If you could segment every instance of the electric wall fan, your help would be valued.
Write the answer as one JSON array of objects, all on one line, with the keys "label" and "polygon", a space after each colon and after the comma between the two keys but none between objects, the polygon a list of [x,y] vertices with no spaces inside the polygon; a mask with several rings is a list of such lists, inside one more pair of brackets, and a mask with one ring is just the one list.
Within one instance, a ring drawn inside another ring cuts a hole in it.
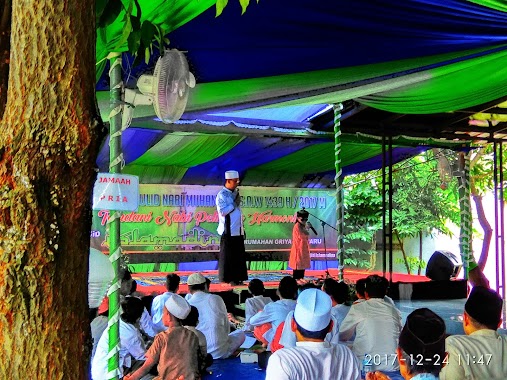
[{"label": "electric wall fan", "polygon": [[138,90],[125,89],[125,100],[126,106],[123,113],[123,125],[130,125],[133,112],[133,107],[140,105],[153,105],[157,117],[163,122],[167,124],[172,123],[178,120],[184,112],[187,102],[190,89],[195,87],[195,77],[189,70],[188,64],[185,55],[176,49],[165,50],[164,54],[159,58],[156,64],[153,75],[142,74],[137,81]]}]

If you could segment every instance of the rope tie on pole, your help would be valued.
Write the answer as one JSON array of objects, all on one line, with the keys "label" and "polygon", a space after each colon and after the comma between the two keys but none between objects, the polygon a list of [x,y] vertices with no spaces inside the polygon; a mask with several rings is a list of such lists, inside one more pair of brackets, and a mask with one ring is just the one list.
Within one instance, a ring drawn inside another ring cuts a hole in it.
[{"label": "rope tie on pole", "polygon": [[117,156],[110,162],[110,171],[112,167],[116,167],[117,165],[121,165],[121,168],[125,167],[124,166],[125,160],[124,162],[124,157],[123,153],[122,153]]},{"label": "rope tie on pole", "polygon": [[107,374],[107,379],[113,379],[118,378],[121,374],[118,368],[114,370],[110,371]]}]

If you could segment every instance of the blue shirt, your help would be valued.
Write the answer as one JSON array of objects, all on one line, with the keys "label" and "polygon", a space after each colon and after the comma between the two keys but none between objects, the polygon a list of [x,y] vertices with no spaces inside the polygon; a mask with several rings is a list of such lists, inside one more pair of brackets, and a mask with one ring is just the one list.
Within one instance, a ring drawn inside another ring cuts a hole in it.
[{"label": "blue shirt", "polygon": [[232,191],[224,186],[217,195],[216,199],[216,203],[219,219],[219,224],[217,229],[218,235],[223,235],[225,230],[225,218],[228,214],[230,217],[230,229],[231,236],[244,236],[243,221],[242,213],[240,207],[235,205],[235,198],[239,195],[237,190]]}]

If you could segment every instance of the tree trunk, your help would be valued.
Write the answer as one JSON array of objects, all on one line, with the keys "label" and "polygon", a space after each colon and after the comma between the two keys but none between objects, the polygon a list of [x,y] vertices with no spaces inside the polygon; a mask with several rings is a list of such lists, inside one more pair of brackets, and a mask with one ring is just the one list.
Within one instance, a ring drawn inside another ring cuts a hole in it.
[{"label": "tree trunk", "polygon": [[410,266],[404,249],[404,245],[402,239],[401,239],[397,230],[395,230],[396,237],[400,244],[400,249],[402,253],[404,262],[405,265],[407,270],[407,274],[411,274]]},{"label": "tree trunk", "polygon": [[490,245],[493,233],[493,230],[485,214],[484,206],[482,200],[482,196],[476,194],[472,194],[472,198],[476,206],[478,220],[484,233],[483,243],[482,244],[480,257],[477,263],[482,272],[484,270],[488,257]]},{"label": "tree trunk", "polygon": [[9,69],[10,34],[11,20],[11,0],[0,0],[0,120],[1,120],[4,112],[7,96],[7,84]]},{"label": "tree trunk", "polygon": [[421,230],[419,233],[419,254],[418,271],[417,275],[421,275],[421,264],[423,261],[423,236]]},{"label": "tree trunk", "polygon": [[86,379],[90,349],[87,291],[89,240],[91,222],[90,201],[95,172],[95,161],[103,133],[95,102],[95,14],[94,1],[46,0],[27,2],[15,0],[12,4],[10,67],[5,113],[0,123],[0,295],[0,379]]}]

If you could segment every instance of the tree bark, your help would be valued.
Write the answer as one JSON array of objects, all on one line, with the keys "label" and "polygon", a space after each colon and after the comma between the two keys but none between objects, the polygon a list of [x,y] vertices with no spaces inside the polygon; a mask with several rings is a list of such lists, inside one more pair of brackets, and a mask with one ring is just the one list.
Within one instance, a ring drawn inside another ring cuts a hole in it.
[{"label": "tree bark", "polygon": [[480,257],[477,264],[483,272],[488,258],[489,250],[493,233],[493,230],[485,214],[484,206],[482,200],[482,196],[476,194],[472,194],[472,198],[476,206],[478,220],[484,233],[483,243],[482,244]]},{"label": "tree bark", "polygon": [[421,275],[421,264],[423,261],[423,238],[421,230],[418,235],[419,237],[419,259],[417,273],[419,275]]},{"label": "tree bark", "polygon": [[7,94],[7,84],[9,69],[10,34],[11,22],[11,0],[0,0],[0,121],[5,109]]},{"label": "tree bark", "polygon": [[103,132],[95,101],[95,14],[94,1],[88,0],[43,0],[27,2],[14,0],[12,10],[10,62],[6,109],[0,124],[0,332],[0,379],[86,379],[89,353],[89,328],[87,294],[89,239],[91,222],[90,201],[95,174],[94,167]]}]

